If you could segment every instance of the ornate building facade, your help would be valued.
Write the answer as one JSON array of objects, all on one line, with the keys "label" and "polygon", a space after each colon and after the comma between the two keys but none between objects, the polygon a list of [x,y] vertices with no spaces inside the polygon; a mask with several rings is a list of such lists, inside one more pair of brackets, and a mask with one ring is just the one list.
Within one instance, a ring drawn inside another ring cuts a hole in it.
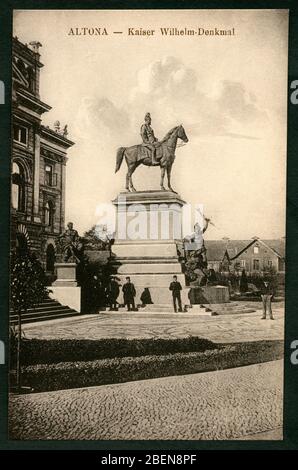
[{"label": "ornate building facade", "polygon": [[67,138],[67,125],[62,131],[57,120],[54,125],[54,130],[42,124],[42,115],[50,110],[50,106],[41,100],[39,92],[41,63],[39,50],[41,43],[33,42],[27,45],[14,38],[12,56],[13,81],[12,86],[12,113],[13,117],[12,128],[11,225],[11,250],[28,246],[42,260],[47,271],[53,273],[55,258],[55,240],[65,227],[65,180],[67,157],[67,151],[74,143]]}]

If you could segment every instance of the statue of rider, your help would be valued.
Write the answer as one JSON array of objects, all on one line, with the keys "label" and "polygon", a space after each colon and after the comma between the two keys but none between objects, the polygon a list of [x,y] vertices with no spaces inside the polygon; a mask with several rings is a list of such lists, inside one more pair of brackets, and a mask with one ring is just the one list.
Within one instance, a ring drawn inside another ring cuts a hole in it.
[{"label": "statue of rider", "polygon": [[152,164],[154,166],[159,165],[159,161],[156,158],[156,150],[158,139],[155,137],[154,132],[151,126],[151,116],[149,112],[147,112],[145,116],[145,122],[141,127],[140,133],[143,141],[143,145],[151,150]]}]

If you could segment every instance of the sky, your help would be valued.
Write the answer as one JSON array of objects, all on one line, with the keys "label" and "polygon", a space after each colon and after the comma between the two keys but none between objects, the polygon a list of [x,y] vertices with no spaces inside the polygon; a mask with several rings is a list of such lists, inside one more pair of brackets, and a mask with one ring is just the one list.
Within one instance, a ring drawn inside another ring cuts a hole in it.
[{"label": "sky", "polygon": [[[69,138],[76,143],[68,152],[66,187],[66,221],[71,220],[81,234],[99,221],[96,213],[98,205],[111,202],[124,187],[126,168],[125,162],[118,173],[114,174],[117,148],[141,143],[140,128],[146,112],[151,112],[154,133],[160,140],[172,126],[182,124],[190,141],[177,149],[172,172],[172,185],[185,201],[192,204],[203,204],[205,215],[213,220],[214,225],[209,227],[205,235],[207,239],[248,239],[256,235],[265,240],[285,236],[286,139],[287,123],[288,10],[137,10],[133,11],[89,10],[27,10],[14,12],[14,33],[24,44],[36,39],[42,43],[40,51],[43,64],[40,87],[41,99],[52,106],[52,110],[43,116],[43,123],[51,126],[58,119],[62,126],[68,124]],[[219,29],[235,29],[235,36],[161,36],[160,27]],[[159,189],[160,169],[143,167],[137,169],[132,179],[137,190]],[[108,35],[69,35],[70,28],[106,28]],[[131,36],[127,34],[128,28],[155,29],[153,36]],[[120,36],[112,31],[124,31]]]}]

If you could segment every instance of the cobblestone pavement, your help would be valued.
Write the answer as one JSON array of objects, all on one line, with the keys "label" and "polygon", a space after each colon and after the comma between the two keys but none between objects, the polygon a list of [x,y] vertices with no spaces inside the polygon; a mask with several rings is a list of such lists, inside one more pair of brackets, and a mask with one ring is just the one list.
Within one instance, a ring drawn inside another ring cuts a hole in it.
[{"label": "cobblestone pavement", "polygon": [[280,428],[282,424],[282,402],[283,366],[281,360],[221,371],[156,379],[80,389],[67,390],[11,397],[10,402],[10,439],[33,440],[61,439],[96,440],[113,439],[146,440],[175,440],[232,439]]},{"label": "cobblestone pavement", "polygon": [[66,319],[24,325],[23,329],[28,338],[68,338],[87,339],[112,338],[179,338],[191,335],[203,337],[214,341],[226,343],[248,341],[284,339],[284,308],[282,304],[274,304],[273,309],[275,320],[261,320],[262,313],[260,309],[253,313],[216,316],[204,316],[193,314],[175,314],[167,313],[163,314],[141,313],[105,313],[73,317]]}]

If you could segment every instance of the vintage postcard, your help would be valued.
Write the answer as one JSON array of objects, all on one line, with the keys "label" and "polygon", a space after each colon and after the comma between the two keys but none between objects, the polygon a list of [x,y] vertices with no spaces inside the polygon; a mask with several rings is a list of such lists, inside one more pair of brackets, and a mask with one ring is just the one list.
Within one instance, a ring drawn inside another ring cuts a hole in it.
[{"label": "vintage postcard", "polygon": [[283,381],[287,119],[288,39],[288,10],[13,10],[12,66],[11,243],[9,440],[38,440],[186,440],[283,440]]}]

